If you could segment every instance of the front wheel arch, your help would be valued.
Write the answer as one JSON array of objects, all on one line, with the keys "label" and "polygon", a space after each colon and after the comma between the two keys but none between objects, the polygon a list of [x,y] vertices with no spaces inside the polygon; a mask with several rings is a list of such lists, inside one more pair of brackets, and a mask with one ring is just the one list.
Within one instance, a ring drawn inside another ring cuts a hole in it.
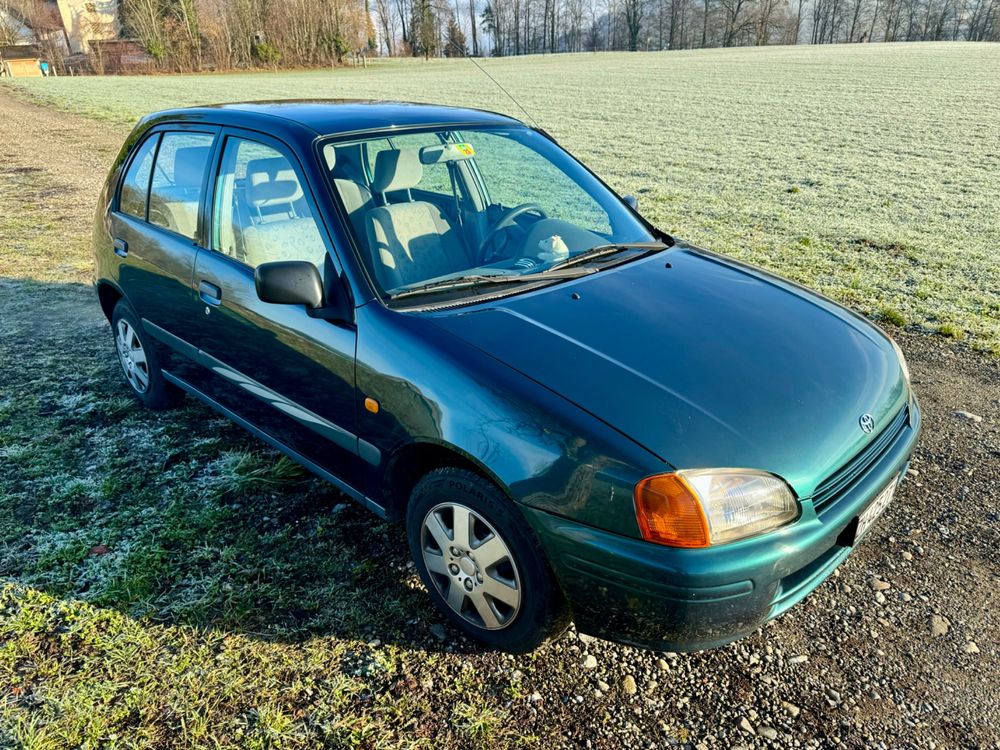
[{"label": "front wheel arch", "polygon": [[448,444],[430,441],[419,441],[406,444],[397,449],[386,461],[380,493],[389,519],[399,521],[403,519],[414,487],[425,476],[436,469],[447,468],[463,469],[479,475],[492,483],[513,501],[514,497],[497,476],[478,461],[464,452]]}]

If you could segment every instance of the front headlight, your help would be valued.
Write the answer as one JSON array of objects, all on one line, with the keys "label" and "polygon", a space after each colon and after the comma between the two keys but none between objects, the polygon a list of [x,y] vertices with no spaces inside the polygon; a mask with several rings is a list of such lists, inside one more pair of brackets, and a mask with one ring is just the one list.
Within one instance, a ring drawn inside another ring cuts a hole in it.
[{"label": "front headlight", "polygon": [[907,385],[910,385],[910,375],[904,354],[901,349],[895,341],[890,336],[889,339],[896,354],[900,366],[904,375]]},{"label": "front headlight", "polygon": [[639,526],[644,539],[664,545],[690,548],[711,546],[752,536],[777,528],[797,518],[799,507],[792,489],[780,478],[770,473],[749,469],[697,469],[657,475],[645,478],[635,485],[634,498]]}]

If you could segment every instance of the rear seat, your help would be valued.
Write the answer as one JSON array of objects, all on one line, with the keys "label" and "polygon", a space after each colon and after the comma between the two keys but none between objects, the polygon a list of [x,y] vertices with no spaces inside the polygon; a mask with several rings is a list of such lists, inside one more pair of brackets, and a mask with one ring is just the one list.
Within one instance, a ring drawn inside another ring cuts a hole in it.
[{"label": "rear seat", "polygon": [[193,238],[196,234],[200,191],[210,150],[208,146],[179,148],[175,152],[173,170],[173,185],[168,187],[157,187],[150,197],[150,218],[153,223],[172,229],[185,236]]}]

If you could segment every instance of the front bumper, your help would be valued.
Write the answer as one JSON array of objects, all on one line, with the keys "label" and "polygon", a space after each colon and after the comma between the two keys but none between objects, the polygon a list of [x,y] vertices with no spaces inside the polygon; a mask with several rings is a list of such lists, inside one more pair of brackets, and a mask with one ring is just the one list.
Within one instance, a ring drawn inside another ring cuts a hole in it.
[{"label": "front bumper", "polygon": [[851,479],[851,484],[834,501],[824,503],[818,513],[811,499],[802,500],[802,516],[795,522],[774,532],[713,548],[683,549],[666,547],[596,529],[537,509],[523,507],[526,517],[540,537],[573,612],[578,630],[610,640],[658,650],[691,651],[719,646],[749,634],[766,621],[784,612],[811,592],[848,556],[857,516],[893,478],[904,473],[918,437],[921,419],[915,398],[910,403],[907,423],[873,462]]}]

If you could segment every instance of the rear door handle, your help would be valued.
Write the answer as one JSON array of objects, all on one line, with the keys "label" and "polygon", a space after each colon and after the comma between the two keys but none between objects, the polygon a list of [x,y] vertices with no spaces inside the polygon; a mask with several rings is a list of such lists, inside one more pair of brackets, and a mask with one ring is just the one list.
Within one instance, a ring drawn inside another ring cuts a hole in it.
[{"label": "rear door handle", "polygon": [[113,246],[115,254],[123,258],[128,255],[128,243],[124,240],[117,238],[113,238]]},{"label": "rear door handle", "polygon": [[199,293],[201,300],[210,305],[217,306],[221,303],[221,290],[219,286],[202,279],[199,286]]}]

